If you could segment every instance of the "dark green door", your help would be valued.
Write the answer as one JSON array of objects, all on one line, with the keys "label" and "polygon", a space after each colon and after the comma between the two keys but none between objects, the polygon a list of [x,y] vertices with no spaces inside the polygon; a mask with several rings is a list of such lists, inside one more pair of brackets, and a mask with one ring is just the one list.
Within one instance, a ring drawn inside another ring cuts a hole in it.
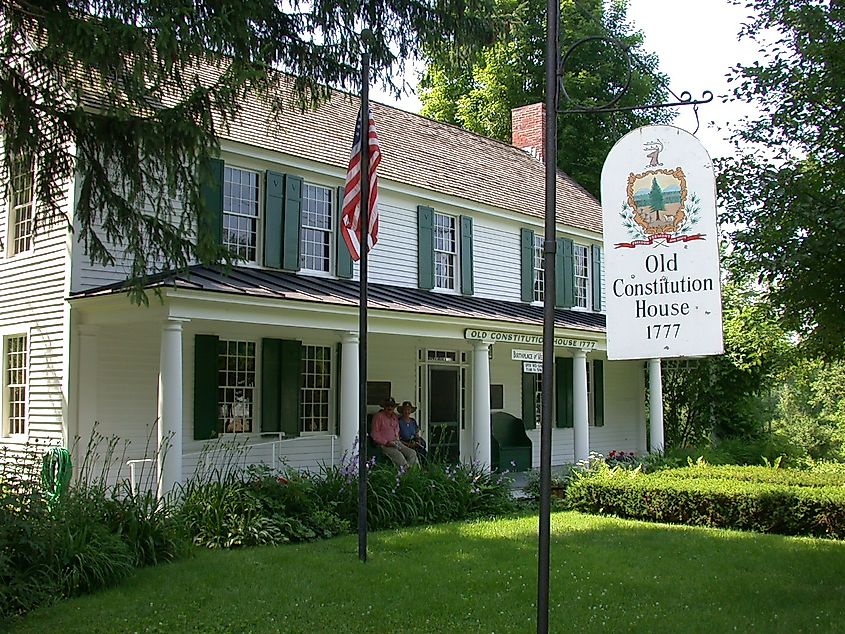
[{"label": "dark green door", "polygon": [[460,442],[459,369],[454,367],[444,367],[430,366],[428,378],[429,444],[429,456],[432,460],[440,462],[457,463],[460,458]]}]

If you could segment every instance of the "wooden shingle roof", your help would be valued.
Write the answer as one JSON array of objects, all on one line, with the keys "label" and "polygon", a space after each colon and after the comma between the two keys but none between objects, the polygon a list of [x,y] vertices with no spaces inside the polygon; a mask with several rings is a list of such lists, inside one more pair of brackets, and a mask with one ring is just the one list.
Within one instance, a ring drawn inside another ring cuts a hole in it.
[{"label": "wooden shingle roof", "polygon": [[[373,102],[371,106],[379,137],[383,156],[379,172],[381,178],[538,218],[544,218],[544,188],[545,170],[543,164],[519,148],[443,123],[389,106]],[[231,140],[338,167],[345,171],[359,105],[358,100],[338,91],[330,101],[317,109],[303,112],[286,106],[279,120],[274,120],[269,107],[260,99],[246,101],[240,116],[222,136]],[[567,175],[557,171],[557,223],[598,233],[602,232],[602,214],[599,202]]]}]

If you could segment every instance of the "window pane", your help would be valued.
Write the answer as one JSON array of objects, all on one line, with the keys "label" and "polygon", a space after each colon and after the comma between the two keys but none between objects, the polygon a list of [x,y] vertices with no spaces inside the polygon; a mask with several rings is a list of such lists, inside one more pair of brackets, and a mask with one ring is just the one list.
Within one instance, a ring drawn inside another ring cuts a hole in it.
[{"label": "window pane", "polygon": [[233,167],[226,166],[224,170],[223,233],[223,244],[241,260],[253,262],[257,260],[257,242],[259,203],[258,173]]},{"label": "window pane", "polygon": [[332,192],[330,188],[305,183],[302,190],[303,194],[301,219],[302,227],[300,237],[300,265],[302,269],[314,271],[331,272],[332,257],[333,233]]},{"label": "window pane", "polygon": [[456,218],[439,214],[434,214],[434,253],[435,275],[435,287],[453,290],[457,288],[457,241]]},{"label": "window pane", "polygon": [[330,401],[332,384],[331,359],[331,348],[326,346],[306,346],[302,347],[302,363],[301,367],[303,384],[301,391],[301,429],[305,432],[329,432]]},{"label": "window pane", "polygon": [[255,371],[255,343],[250,341],[231,341],[221,340],[219,348],[218,395],[218,431],[223,433],[253,432],[256,376]]},{"label": "window pane", "polygon": [[26,434],[26,422],[25,413],[26,409],[27,371],[28,366],[27,357],[27,339],[25,335],[20,335],[6,338],[5,355],[6,372],[4,384],[5,396],[8,407],[5,424],[5,429],[8,434]]},{"label": "window pane", "polygon": [[10,212],[10,242],[12,255],[29,250],[31,246],[34,199],[34,163],[31,157],[26,156],[13,159],[10,168],[11,178],[10,197],[11,201]]}]

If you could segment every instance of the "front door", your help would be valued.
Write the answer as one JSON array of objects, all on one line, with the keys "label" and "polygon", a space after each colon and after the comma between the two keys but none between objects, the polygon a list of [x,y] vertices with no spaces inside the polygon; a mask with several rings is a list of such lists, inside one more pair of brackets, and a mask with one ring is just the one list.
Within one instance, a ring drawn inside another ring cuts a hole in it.
[{"label": "front door", "polygon": [[460,459],[460,440],[459,367],[428,366],[428,390],[429,434],[428,455],[431,460],[439,462],[458,463]]}]

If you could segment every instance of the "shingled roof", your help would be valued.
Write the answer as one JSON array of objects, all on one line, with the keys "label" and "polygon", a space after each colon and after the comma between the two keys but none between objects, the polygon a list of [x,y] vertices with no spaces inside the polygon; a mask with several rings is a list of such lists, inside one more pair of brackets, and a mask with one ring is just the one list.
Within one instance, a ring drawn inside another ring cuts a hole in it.
[{"label": "shingled roof", "polygon": [[[539,218],[544,218],[544,193],[545,171],[543,164],[519,148],[432,119],[374,102],[371,107],[378,131],[383,157],[379,171],[380,178]],[[303,112],[287,106],[279,120],[275,121],[266,103],[260,99],[246,100],[241,114],[222,136],[232,140],[339,167],[345,170],[359,103],[347,94],[337,92],[329,102],[313,110]],[[557,171],[557,223],[599,233],[602,229],[602,214],[599,202],[567,175]]]}]

